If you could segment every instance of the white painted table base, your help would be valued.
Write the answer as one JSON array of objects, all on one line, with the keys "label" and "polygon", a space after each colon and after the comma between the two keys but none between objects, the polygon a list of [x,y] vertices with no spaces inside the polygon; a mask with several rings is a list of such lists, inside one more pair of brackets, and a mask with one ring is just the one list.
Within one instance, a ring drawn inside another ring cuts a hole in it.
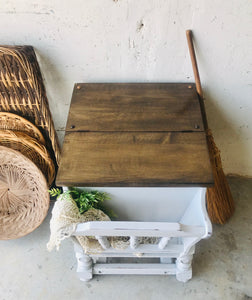
[{"label": "white painted table base", "polygon": [[[103,252],[98,254],[86,255],[76,239],[73,237],[75,251],[78,264],[77,270],[80,280],[85,281],[92,279],[93,275],[117,274],[162,275],[176,275],[177,280],[185,282],[192,278],[192,269],[191,265],[195,248],[195,244],[201,240],[210,236],[212,232],[212,227],[206,211],[205,196],[206,188],[91,188],[97,190],[101,190],[109,193],[113,198],[107,203],[123,221],[99,222],[96,221],[92,222],[82,223],[78,225],[74,235],[91,236],[95,236],[104,250]],[[130,236],[130,246],[123,250],[117,250],[112,248],[107,237],[110,236]],[[159,237],[159,243],[154,245],[152,244],[139,244],[138,237]],[[114,258],[132,259],[132,263],[111,263],[110,260]],[[158,258],[160,263],[148,263],[140,261],[146,258]],[[133,262],[137,258],[137,263]]]}]

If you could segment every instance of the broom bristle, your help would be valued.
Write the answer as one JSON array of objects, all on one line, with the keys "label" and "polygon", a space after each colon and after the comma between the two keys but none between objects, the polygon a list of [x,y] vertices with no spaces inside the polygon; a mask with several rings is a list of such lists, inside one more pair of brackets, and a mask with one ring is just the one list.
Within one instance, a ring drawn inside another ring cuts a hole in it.
[{"label": "broom bristle", "polygon": [[220,152],[215,143],[212,134],[209,129],[207,132],[207,141],[209,150],[210,158],[213,170],[214,183],[213,187],[207,189],[207,208],[210,219],[212,223],[219,224],[223,224],[227,222],[229,218],[233,215],[235,209],[234,202],[230,189],[228,182],[224,173],[222,167]]}]

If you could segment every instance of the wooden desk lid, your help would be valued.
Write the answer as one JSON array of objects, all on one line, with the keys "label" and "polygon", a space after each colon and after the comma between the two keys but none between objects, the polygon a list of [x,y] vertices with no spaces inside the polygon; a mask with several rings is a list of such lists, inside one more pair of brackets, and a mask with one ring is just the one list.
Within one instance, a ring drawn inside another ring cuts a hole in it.
[{"label": "wooden desk lid", "polygon": [[60,166],[58,172],[56,184],[70,186],[208,186],[213,184],[213,180],[199,103],[194,84],[160,83],[148,83],[144,84],[76,84],[73,93],[68,119]]},{"label": "wooden desk lid", "polygon": [[200,108],[194,84],[154,83],[128,84],[124,83],[119,83],[115,84],[77,84],[74,88],[69,114],[66,131],[203,131],[203,127]]}]

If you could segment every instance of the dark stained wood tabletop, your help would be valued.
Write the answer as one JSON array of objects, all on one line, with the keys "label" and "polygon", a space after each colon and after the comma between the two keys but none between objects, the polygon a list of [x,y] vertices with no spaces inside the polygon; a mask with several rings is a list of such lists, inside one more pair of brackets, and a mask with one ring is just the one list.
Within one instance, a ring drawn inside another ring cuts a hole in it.
[{"label": "dark stained wood tabletop", "polygon": [[117,84],[77,84],[74,89],[66,130],[69,131],[202,131],[203,127],[200,108],[194,84],[147,83],[135,84],[119,83]]},{"label": "dark stained wood tabletop", "polygon": [[163,83],[129,84],[105,84],[75,84],[68,119],[62,154],[56,182],[60,186],[131,186],[209,186],[213,184],[213,180],[199,102],[194,84]]}]

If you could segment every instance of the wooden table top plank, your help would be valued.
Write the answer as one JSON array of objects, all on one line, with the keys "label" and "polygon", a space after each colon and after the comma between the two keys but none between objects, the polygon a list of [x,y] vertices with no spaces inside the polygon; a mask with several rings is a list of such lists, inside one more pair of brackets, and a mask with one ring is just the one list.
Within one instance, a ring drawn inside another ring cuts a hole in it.
[{"label": "wooden table top plank", "polygon": [[106,83],[102,84],[92,83],[88,83],[82,84],[80,83],[75,85],[72,98],[66,130],[71,132],[74,131],[204,131],[199,103],[196,91],[195,84],[181,83],[138,83],[132,84],[126,83]]},{"label": "wooden table top plank", "polygon": [[73,186],[125,186],[161,186],[209,186],[213,184],[213,179],[199,102],[196,91],[195,84],[181,83],[116,83],[88,84],[75,84],[70,108],[62,154],[56,182],[58,185]]},{"label": "wooden table top plank", "polygon": [[72,186],[125,186],[184,186],[208,186],[213,184],[213,178],[206,143],[205,133],[200,132],[111,132],[67,132],[65,137],[63,151],[57,178],[57,185]]}]

